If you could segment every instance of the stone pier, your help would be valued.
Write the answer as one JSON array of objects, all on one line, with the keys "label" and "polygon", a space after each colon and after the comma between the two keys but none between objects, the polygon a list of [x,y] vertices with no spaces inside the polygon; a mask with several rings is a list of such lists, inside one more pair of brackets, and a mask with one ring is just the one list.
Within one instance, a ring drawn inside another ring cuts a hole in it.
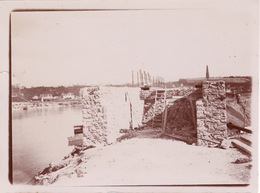
[{"label": "stone pier", "polygon": [[141,120],[143,112],[143,101],[140,100],[139,95],[139,88],[121,87],[88,87],[81,89],[80,93],[83,103],[83,108],[82,112],[83,116],[83,132],[87,139],[86,145],[96,145],[100,144],[105,145],[110,144],[116,142],[116,140],[120,135],[120,129],[128,129],[136,127],[141,124]]},{"label": "stone pier", "polygon": [[226,99],[225,85],[225,81],[204,81],[202,87],[202,99],[196,101],[197,126],[197,145],[211,146],[221,142],[223,139],[227,138],[227,115],[225,97]]}]

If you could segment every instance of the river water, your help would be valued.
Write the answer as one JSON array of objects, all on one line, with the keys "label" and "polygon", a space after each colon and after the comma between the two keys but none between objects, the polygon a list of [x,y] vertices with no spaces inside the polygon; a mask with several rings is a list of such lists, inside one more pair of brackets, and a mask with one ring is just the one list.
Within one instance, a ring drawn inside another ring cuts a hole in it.
[{"label": "river water", "polygon": [[66,155],[74,148],[68,146],[68,141],[67,137],[74,135],[73,126],[76,125],[82,124],[82,109],[79,105],[78,107],[67,107],[43,109],[26,110],[13,112],[12,122],[13,142],[12,148],[13,158],[13,176],[14,184],[25,184],[38,172],[47,167],[49,163],[61,160]]}]

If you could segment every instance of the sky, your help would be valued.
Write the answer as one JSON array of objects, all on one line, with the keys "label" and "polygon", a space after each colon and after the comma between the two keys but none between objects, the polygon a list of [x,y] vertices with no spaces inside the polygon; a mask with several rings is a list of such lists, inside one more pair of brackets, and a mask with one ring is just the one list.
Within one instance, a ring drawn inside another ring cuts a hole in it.
[{"label": "sky", "polygon": [[111,84],[132,83],[132,69],[135,73],[140,69],[145,70],[153,76],[161,76],[167,81],[175,81],[181,78],[190,78],[205,77],[207,64],[209,66],[210,76],[245,76],[252,75],[258,62],[258,10],[255,1],[237,1],[236,6],[225,7],[225,5],[208,8],[161,10],[98,11],[20,12],[13,12],[11,16],[12,71],[13,75],[13,83],[28,87],[35,86],[65,86],[81,84],[89,85],[94,84]]}]

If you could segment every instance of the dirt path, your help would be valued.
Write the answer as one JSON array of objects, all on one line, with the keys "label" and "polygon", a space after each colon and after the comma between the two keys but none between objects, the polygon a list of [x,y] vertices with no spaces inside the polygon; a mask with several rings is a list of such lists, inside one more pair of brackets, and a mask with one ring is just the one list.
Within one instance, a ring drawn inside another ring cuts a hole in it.
[{"label": "dirt path", "polygon": [[248,183],[249,179],[249,163],[239,164],[230,163],[239,158],[247,157],[234,149],[230,149],[226,150],[214,148],[201,147],[189,145],[182,142],[163,139],[135,138],[101,148],[87,149],[84,153],[80,155],[82,162],[77,166],[81,174],[79,178],[76,173],[69,176],[60,176],[58,180],[53,185],[77,186],[96,185],[164,185],[187,184],[241,184]]}]

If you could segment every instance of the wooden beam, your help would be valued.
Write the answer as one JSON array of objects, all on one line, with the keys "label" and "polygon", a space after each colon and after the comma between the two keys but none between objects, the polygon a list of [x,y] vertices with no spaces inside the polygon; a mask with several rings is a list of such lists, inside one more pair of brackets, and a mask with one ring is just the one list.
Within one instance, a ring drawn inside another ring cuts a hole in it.
[{"label": "wooden beam", "polygon": [[238,126],[233,124],[234,123],[229,122],[228,124],[227,122],[227,127],[233,129],[231,128],[235,129],[249,133],[252,133],[252,130]]}]

